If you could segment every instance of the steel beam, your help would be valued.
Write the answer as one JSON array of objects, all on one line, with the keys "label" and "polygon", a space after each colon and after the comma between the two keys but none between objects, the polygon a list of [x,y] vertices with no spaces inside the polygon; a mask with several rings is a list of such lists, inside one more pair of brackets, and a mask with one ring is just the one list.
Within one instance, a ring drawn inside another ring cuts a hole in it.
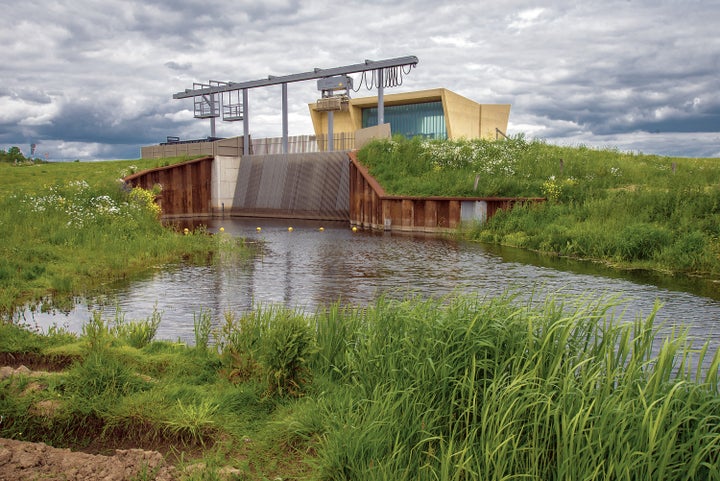
[{"label": "steel beam", "polygon": [[248,91],[247,88],[242,90],[243,102],[243,155],[248,156],[250,153],[249,121]]},{"label": "steel beam", "polygon": [[266,79],[242,82],[229,82],[225,85],[212,86],[199,89],[187,89],[173,95],[174,100],[237,90],[261,87],[317,79],[337,75],[356,73],[365,71],[376,70],[392,67],[405,66],[410,65],[415,66],[418,62],[417,56],[407,56],[377,61],[367,60],[363,63],[327,69],[321,69],[317,68],[310,72],[281,76],[270,76]]},{"label": "steel beam", "polygon": [[283,153],[286,154],[288,153],[288,135],[289,131],[288,126],[288,100],[287,83],[282,83],[282,145]]}]

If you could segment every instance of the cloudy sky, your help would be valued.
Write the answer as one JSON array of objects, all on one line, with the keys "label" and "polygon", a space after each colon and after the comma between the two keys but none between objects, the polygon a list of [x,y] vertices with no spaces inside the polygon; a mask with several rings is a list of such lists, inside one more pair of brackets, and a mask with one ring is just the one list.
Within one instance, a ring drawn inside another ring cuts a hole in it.
[{"label": "cloudy sky", "polygon": [[[28,156],[32,142],[37,144],[36,155],[54,160],[139,158],[141,145],[157,144],[170,135],[193,139],[209,136],[209,121],[193,119],[191,100],[173,100],[172,94],[209,80],[238,82],[376,60],[413,55],[420,61],[400,86],[385,93],[445,87],[480,103],[511,103],[509,132],[564,145],[583,145],[666,155],[718,157],[720,149],[720,0],[606,0],[529,2],[520,0],[444,2],[435,0],[344,0],[340,2],[293,0],[214,0],[208,3],[190,0],[1,0],[3,25],[0,29],[0,150],[16,145]],[[250,132],[254,137],[277,137],[282,134],[280,86],[252,89],[249,94]],[[289,135],[312,134],[307,104],[317,100],[316,83],[311,81],[289,84]],[[242,135],[242,123],[217,122],[217,136]],[[376,95],[375,91],[361,90],[355,97]]]}]

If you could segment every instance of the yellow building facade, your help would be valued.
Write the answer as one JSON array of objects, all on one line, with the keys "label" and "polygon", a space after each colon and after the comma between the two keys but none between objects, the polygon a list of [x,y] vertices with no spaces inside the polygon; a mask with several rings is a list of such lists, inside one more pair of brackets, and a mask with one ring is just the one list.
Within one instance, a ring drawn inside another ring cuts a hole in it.
[{"label": "yellow building facade", "polygon": [[[481,138],[496,139],[499,130],[503,135],[507,130],[510,108],[510,104],[480,104],[444,88],[384,95],[384,121],[390,125],[391,135],[402,134],[408,137],[419,135],[426,138],[467,139]],[[362,129],[377,125],[378,97],[352,98],[339,110],[333,111],[333,135],[357,132]],[[309,108],[315,134],[320,137],[326,137],[328,133],[328,111],[324,110],[315,103],[311,103]]]}]

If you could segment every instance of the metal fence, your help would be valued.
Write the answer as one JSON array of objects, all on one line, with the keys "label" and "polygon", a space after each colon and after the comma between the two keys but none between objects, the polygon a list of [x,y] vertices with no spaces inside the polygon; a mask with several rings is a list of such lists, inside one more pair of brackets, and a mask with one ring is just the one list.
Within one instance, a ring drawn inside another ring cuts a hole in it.
[{"label": "metal fence", "polygon": [[[158,158],[205,155],[239,157],[243,155],[243,136],[223,139],[183,141],[179,140],[141,148],[141,158]],[[300,135],[288,137],[288,153],[303,153],[324,152],[328,151],[328,135]],[[279,154],[283,153],[283,141],[282,137],[268,138],[250,138],[250,155],[256,155]],[[344,151],[353,150],[355,145],[355,133],[343,132],[333,134],[333,151]]]}]

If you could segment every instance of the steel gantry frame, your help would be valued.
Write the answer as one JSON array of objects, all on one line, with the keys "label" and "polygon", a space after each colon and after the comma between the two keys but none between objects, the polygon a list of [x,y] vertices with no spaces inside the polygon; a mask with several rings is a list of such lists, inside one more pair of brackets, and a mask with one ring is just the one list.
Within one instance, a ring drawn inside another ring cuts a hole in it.
[{"label": "steel gantry frame", "polygon": [[219,116],[219,110],[216,106],[218,101],[216,96],[225,93],[235,93],[238,98],[242,95],[242,106],[234,105],[232,118],[227,120],[243,120],[244,142],[244,155],[249,155],[248,89],[278,85],[282,85],[282,125],[283,153],[288,153],[288,125],[287,84],[292,83],[362,72],[377,71],[378,107],[378,125],[384,124],[384,86],[383,74],[385,69],[409,66],[414,68],[418,62],[418,58],[414,56],[407,56],[377,61],[366,60],[362,63],[326,69],[316,68],[312,71],[282,76],[269,76],[265,79],[242,82],[229,82],[211,81],[207,84],[195,83],[192,89],[187,89],[173,95],[173,99],[194,98],[196,110],[199,103],[201,112],[206,112],[205,103],[213,114],[204,118],[211,117],[212,136],[214,137],[214,119]]}]

